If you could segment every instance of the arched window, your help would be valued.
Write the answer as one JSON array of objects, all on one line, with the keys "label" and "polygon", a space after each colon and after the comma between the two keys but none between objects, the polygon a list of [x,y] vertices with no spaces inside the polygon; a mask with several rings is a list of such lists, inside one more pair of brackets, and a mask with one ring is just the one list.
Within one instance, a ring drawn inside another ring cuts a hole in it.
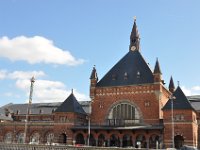
[{"label": "arched window", "polygon": [[40,136],[39,133],[33,133],[30,140],[30,144],[39,144],[39,140]]},{"label": "arched window", "polygon": [[105,142],[105,136],[102,134],[101,133],[98,137],[98,146],[105,146],[106,142],[105,144],[106,140]]},{"label": "arched window", "polygon": [[83,134],[79,133],[80,134],[76,135],[76,144],[85,144],[84,138]]},{"label": "arched window", "polygon": [[52,145],[50,144],[53,143],[54,138],[54,134],[52,133],[48,133],[46,137],[46,142],[48,145]]},{"label": "arched window", "polygon": [[109,114],[108,116],[108,120],[110,125],[130,125],[137,124],[141,122],[141,118],[138,110],[134,105],[127,102],[122,102],[124,103],[120,103],[116,105],[111,109]]},{"label": "arched window", "polygon": [[5,134],[4,141],[6,143],[12,143],[12,134],[13,133],[9,132]]},{"label": "arched window", "polygon": [[20,132],[21,133],[17,134],[17,143],[24,143],[24,133]]}]

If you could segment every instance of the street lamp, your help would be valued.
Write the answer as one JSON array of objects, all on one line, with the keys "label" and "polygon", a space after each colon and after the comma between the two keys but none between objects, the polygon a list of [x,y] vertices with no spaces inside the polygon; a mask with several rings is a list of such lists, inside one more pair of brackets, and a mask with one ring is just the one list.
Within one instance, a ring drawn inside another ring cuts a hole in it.
[{"label": "street lamp", "polygon": [[173,111],[174,107],[173,100],[175,100],[175,96],[172,96],[170,97],[171,101],[171,120],[172,124],[171,122],[172,128],[172,148],[176,147],[175,146],[174,139],[174,122]]},{"label": "street lamp", "polygon": [[92,100],[89,104],[88,117],[88,141],[87,142],[89,147],[90,143],[90,120],[91,110],[91,106]]},{"label": "street lamp", "polygon": [[25,122],[25,126],[24,139],[24,143],[26,143],[26,137],[27,129],[28,121],[28,117],[30,106],[32,102],[32,99],[33,87],[35,80],[34,76],[33,76],[30,81],[31,81],[30,92],[29,99],[29,103],[28,104],[26,117]]}]

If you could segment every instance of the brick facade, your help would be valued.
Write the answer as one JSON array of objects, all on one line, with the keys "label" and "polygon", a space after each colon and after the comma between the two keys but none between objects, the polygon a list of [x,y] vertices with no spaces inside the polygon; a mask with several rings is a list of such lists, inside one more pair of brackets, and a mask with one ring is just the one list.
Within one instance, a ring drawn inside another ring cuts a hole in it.
[{"label": "brick facade", "polygon": [[[132,30],[130,38],[130,49],[126,56],[110,70],[102,80],[98,81],[96,68],[94,66],[90,79],[90,94],[91,102],[87,103],[88,114],[81,113],[77,107],[77,103],[72,110],[70,105],[59,109],[63,111],[55,111],[55,109],[66,102],[57,106],[47,106],[52,109],[51,112],[43,113],[42,106],[40,113],[28,113],[28,123],[25,122],[26,117],[26,113],[23,113],[18,110],[12,113],[13,121],[5,121],[0,123],[0,142],[15,143],[20,143],[24,142],[23,133],[26,132],[26,143],[34,142],[37,143],[49,144],[56,143],[72,145],[77,144],[85,144],[95,146],[112,146],[125,147],[129,146],[147,148],[158,148],[171,147],[173,143],[172,140],[174,137],[174,143],[176,148],[186,145],[197,147],[199,142],[198,125],[197,119],[198,119],[197,111],[191,108],[173,109],[173,122],[172,119],[172,108],[163,109],[169,101],[169,99],[173,94],[174,87],[170,85],[170,90],[165,87],[158,60],[157,61],[155,67],[154,72],[151,71],[146,63],[143,59],[139,50],[140,40],[137,29],[136,22],[134,22],[133,30]],[[132,61],[133,57],[137,61]],[[137,69],[130,70],[135,67]],[[124,68],[125,72],[121,72]],[[133,62],[133,64],[128,63]]]}]

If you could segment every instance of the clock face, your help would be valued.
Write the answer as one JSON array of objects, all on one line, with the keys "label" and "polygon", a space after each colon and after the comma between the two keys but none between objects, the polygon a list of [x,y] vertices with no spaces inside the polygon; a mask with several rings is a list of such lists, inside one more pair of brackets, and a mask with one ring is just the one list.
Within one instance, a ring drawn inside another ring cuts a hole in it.
[{"label": "clock face", "polygon": [[134,46],[132,46],[131,49],[133,51],[137,48]]}]

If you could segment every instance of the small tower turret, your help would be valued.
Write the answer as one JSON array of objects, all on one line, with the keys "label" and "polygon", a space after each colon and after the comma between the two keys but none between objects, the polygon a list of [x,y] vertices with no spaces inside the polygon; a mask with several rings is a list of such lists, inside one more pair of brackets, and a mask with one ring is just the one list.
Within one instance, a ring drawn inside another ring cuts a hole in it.
[{"label": "small tower turret", "polygon": [[154,81],[157,82],[162,82],[162,75],[159,63],[158,58],[157,58],[154,70]]},{"label": "small tower turret", "polygon": [[98,81],[98,78],[95,66],[94,65],[90,78],[90,98],[93,99],[95,92],[95,88]]},{"label": "small tower turret", "polygon": [[169,90],[172,94],[173,92],[174,94],[175,88],[172,76],[171,75],[169,86]]},{"label": "small tower turret", "polygon": [[139,52],[140,48],[140,39],[139,34],[136,23],[136,17],[134,17],[134,23],[130,37],[130,41],[129,50],[133,50],[131,51],[138,50]]}]

